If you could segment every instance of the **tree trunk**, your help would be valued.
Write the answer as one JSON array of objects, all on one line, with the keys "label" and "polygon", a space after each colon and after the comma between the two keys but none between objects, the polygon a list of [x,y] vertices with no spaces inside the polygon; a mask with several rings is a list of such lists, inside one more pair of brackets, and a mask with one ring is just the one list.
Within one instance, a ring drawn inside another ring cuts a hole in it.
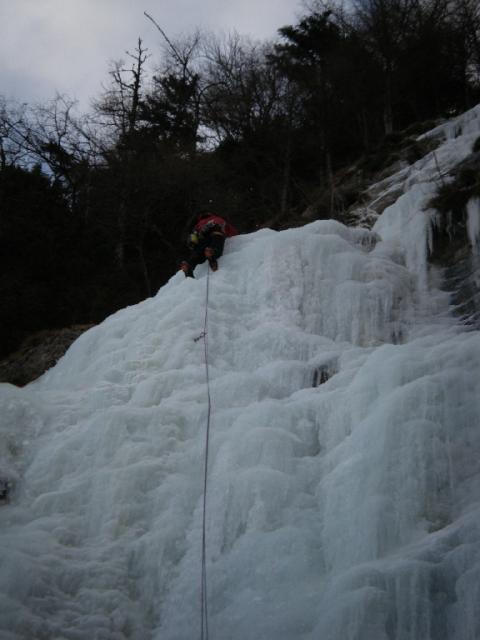
[{"label": "tree trunk", "polygon": [[143,243],[141,241],[137,247],[138,253],[141,267],[144,281],[146,296],[151,298],[152,292],[151,285],[147,265],[145,259],[143,247]]},{"label": "tree trunk", "polygon": [[385,82],[384,110],[384,127],[385,135],[390,135],[393,131],[393,118],[392,95],[392,88],[393,74],[390,62],[387,62]]},{"label": "tree trunk", "polygon": [[370,142],[369,137],[368,120],[366,110],[365,108],[362,108],[360,116],[360,125],[364,151],[367,152],[370,150]]},{"label": "tree trunk", "polygon": [[292,137],[292,130],[291,121],[289,121],[288,125],[286,145],[284,159],[283,174],[281,195],[280,204],[280,212],[281,216],[285,215],[287,210],[291,170],[291,159]]},{"label": "tree trunk", "polygon": [[3,138],[0,138],[0,168],[1,170],[5,170],[7,162],[5,149],[3,143]]},{"label": "tree trunk", "polygon": [[115,248],[115,255],[117,266],[122,272],[125,267],[125,235],[127,212],[125,198],[123,195],[120,202],[117,224],[117,238]]},{"label": "tree trunk", "polygon": [[329,187],[330,195],[329,215],[334,218],[335,210],[335,187],[333,173],[331,155],[329,148],[327,148],[325,155],[326,171],[327,183]]}]

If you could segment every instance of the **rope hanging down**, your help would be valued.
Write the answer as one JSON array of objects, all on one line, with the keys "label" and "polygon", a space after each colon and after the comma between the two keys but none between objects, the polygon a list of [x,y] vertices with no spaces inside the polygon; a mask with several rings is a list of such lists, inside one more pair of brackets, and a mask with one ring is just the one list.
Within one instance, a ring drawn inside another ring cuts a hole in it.
[{"label": "rope hanging down", "polygon": [[209,444],[211,417],[211,401],[208,356],[208,318],[209,296],[209,278],[210,270],[208,268],[206,282],[206,292],[205,311],[204,328],[202,336],[204,343],[205,369],[207,393],[207,419],[205,449],[204,478],[203,503],[202,545],[202,562],[201,585],[201,640],[208,640],[208,613],[207,590],[206,551],[206,524],[207,502],[207,485]]}]

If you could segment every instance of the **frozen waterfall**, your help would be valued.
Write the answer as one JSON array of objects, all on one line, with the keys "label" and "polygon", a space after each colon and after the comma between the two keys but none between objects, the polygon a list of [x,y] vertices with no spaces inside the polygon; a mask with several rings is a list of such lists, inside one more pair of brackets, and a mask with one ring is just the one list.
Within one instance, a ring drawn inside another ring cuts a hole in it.
[{"label": "frozen waterfall", "polygon": [[[444,141],[437,151],[390,179],[404,182],[404,193],[378,220],[372,231],[325,220],[282,232],[264,230],[230,240],[218,272],[210,275],[209,358],[213,409],[210,457],[207,538],[209,625],[211,640],[479,640],[480,628],[480,336],[452,315],[447,294],[437,288],[435,274],[426,267],[431,217],[424,208],[435,188],[435,172],[467,154],[480,129],[479,108],[461,117],[462,133],[450,123],[444,126]],[[80,337],[53,370],[23,389],[0,384],[0,475],[15,479],[14,499],[0,510],[0,640],[190,640],[199,638],[203,468],[207,399],[201,334],[205,309],[206,267],[200,266],[193,281],[177,273],[155,297],[120,311]],[[478,205],[469,207],[469,234],[478,235]]]}]

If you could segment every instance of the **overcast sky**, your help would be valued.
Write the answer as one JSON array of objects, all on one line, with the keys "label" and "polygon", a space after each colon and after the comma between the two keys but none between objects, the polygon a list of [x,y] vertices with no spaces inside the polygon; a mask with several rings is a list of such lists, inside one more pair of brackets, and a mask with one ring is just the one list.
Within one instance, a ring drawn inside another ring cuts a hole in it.
[{"label": "overcast sky", "polygon": [[153,25],[142,13],[147,10],[171,37],[191,33],[198,26],[218,33],[234,31],[260,39],[274,38],[278,28],[287,24],[293,24],[301,13],[302,0],[0,0],[0,95],[27,102],[43,101],[52,98],[57,91],[79,99],[83,108],[88,108],[90,98],[98,95],[107,79],[109,61],[125,58],[125,50],[134,50],[139,35],[152,55],[151,61],[159,58],[161,36]]}]

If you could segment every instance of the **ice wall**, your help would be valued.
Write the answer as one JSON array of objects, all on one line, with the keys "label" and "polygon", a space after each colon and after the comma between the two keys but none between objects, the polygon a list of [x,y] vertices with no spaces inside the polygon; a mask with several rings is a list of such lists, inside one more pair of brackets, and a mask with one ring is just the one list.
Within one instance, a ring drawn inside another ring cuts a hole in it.
[{"label": "ice wall", "polygon": [[[432,165],[425,161],[412,169],[404,195],[380,217],[373,231],[345,227],[332,220],[278,233],[267,230],[229,240],[219,271],[211,275],[208,340],[213,414],[210,460],[207,541],[210,638],[230,640],[478,640],[480,581],[480,343],[478,331],[467,331],[450,315],[447,296],[437,289],[426,262],[430,217],[423,209],[432,189],[427,178]],[[57,366],[23,390],[0,384],[0,453],[3,472],[17,481],[10,505],[0,507],[0,638],[7,640],[188,640],[199,637],[202,481],[207,404],[202,340],[206,284],[206,267],[198,267],[195,281],[176,274],[156,297],[119,312],[78,339]],[[456,159],[467,149],[478,114],[467,114],[468,133],[446,138],[433,163]]]}]

